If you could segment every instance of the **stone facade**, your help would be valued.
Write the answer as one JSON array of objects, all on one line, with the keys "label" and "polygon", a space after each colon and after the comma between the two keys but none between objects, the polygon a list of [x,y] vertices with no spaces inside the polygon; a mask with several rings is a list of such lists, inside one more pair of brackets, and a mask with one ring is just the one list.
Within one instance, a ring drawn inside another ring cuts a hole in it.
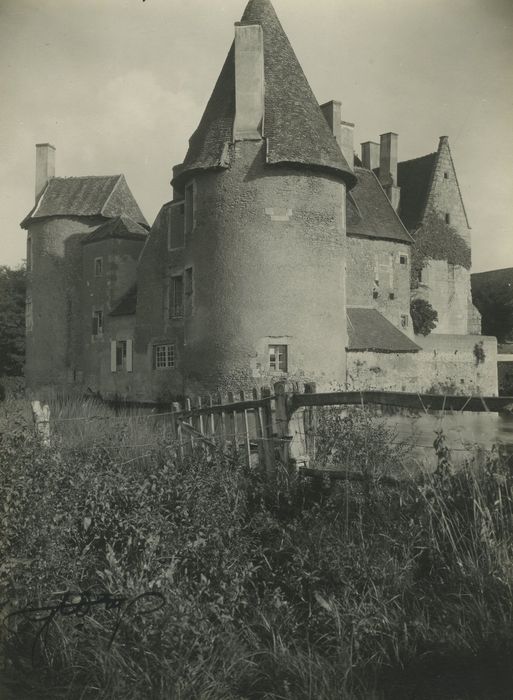
[{"label": "stone facade", "polygon": [[347,236],[346,292],[348,305],[376,308],[382,315],[409,337],[414,336],[410,314],[410,266],[411,262],[410,245],[393,241],[369,239]]}]

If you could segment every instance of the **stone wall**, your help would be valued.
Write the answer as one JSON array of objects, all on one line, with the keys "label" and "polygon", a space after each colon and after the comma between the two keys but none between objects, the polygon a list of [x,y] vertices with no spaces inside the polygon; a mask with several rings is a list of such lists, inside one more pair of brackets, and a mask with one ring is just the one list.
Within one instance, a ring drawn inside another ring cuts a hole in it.
[{"label": "stone wall", "polygon": [[33,329],[27,333],[26,354],[26,382],[29,390],[45,386],[61,389],[74,381],[73,366],[80,349],[82,334],[80,309],[81,305],[81,240],[102,222],[98,219],[76,219],[60,217],[32,223],[29,228],[32,242],[32,268],[28,275],[26,296],[32,300]]},{"label": "stone wall", "polygon": [[[423,269],[420,284],[413,292],[416,297],[426,299],[438,313],[438,322],[436,327],[432,332],[436,334],[459,334],[466,335],[469,331],[469,305],[471,301],[470,272],[464,267],[450,264],[443,260],[429,260]],[[473,329],[477,325],[473,323]]]},{"label": "stone wall", "polygon": [[[142,368],[139,396],[162,391],[162,377],[153,372],[147,358],[149,345],[166,340],[176,345],[179,366],[169,374],[165,392],[195,393],[204,391],[248,389],[254,385],[271,383],[281,375],[269,369],[269,344],[288,345],[289,378],[316,380],[320,387],[343,386],[345,376],[345,188],[335,177],[286,166],[265,166],[264,143],[241,142],[232,147],[230,169],[201,173],[194,181],[196,199],[194,229],[186,236],[183,250],[167,250],[166,210],[161,212],[142,256],[139,271],[139,292],[136,335],[136,357]],[[193,296],[191,312],[182,320],[168,319],[165,303],[170,277],[188,267],[193,270]]]},{"label": "stone wall", "polygon": [[[388,353],[348,352],[347,386],[349,390],[375,390],[432,393],[498,395],[497,366],[497,345],[496,338],[454,335],[430,335],[426,337],[415,335],[415,342],[423,348],[418,353]],[[484,358],[478,363],[476,345],[483,348]]]},{"label": "stone wall", "polygon": [[[134,339],[135,315],[129,316],[120,321],[109,315],[120,300],[135,283],[137,278],[137,263],[144,242],[137,240],[109,238],[103,240],[88,243],[82,246],[82,295],[81,318],[82,338],[80,355],[75,357],[78,379],[93,391],[98,391],[104,395],[111,391],[113,386],[110,375],[110,340],[116,336],[114,332],[120,326],[130,328],[125,338]],[[103,314],[103,334],[96,336],[92,336],[92,319],[94,310],[101,310]],[[103,267],[101,275],[95,275],[95,261],[98,257],[102,259]]]},{"label": "stone wall", "polygon": [[[395,326],[411,337],[413,332],[410,314],[410,245],[406,243],[347,236],[346,290],[347,306],[374,307]],[[407,326],[402,325],[406,320]]]}]

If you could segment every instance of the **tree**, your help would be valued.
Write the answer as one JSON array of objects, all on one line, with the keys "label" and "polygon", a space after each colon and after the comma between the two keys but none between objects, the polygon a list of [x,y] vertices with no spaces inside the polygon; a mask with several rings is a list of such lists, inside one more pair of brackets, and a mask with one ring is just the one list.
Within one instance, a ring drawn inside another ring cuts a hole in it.
[{"label": "tree", "polygon": [[513,337],[513,271],[509,269],[494,271],[490,273],[475,274],[472,279],[472,291],[473,301],[482,316],[482,335],[496,336],[499,342],[510,342]]},{"label": "tree", "polygon": [[418,298],[411,301],[410,308],[410,313],[412,318],[414,333],[426,336],[436,327],[438,320],[438,316],[437,311],[433,308],[429,302],[420,298]]},{"label": "tree", "polygon": [[25,306],[26,284],[26,271],[24,267],[13,269],[6,266],[0,266],[0,376],[19,376],[23,374],[23,370],[25,354]]}]

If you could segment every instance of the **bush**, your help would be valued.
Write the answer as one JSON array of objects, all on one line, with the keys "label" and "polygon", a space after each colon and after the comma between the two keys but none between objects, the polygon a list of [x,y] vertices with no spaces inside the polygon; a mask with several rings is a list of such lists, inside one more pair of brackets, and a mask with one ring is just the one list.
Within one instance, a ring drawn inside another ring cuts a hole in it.
[{"label": "bush", "polygon": [[436,327],[438,320],[438,314],[428,301],[420,298],[412,299],[410,306],[410,312],[412,319],[414,333],[426,336]]}]

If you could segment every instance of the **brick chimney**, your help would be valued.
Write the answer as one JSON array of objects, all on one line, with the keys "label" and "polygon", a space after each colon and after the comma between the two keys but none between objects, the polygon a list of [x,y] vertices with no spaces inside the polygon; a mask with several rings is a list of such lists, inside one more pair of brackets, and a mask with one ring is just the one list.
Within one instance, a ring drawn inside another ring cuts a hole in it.
[{"label": "brick chimney", "polygon": [[379,179],[393,207],[397,211],[399,205],[400,193],[400,189],[397,185],[398,147],[398,134],[391,132],[380,135],[380,154]]},{"label": "brick chimney", "polygon": [[263,31],[261,25],[246,25],[236,22],[235,27],[235,85],[236,111],[234,125],[234,141],[241,140],[261,140],[263,133],[264,109],[264,64]]},{"label": "brick chimney", "polygon": [[354,140],[353,136],[354,128],[354,123],[343,121],[341,117],[341,102],[332,100],[320,106],[322,112],[334,137],[335,137],[344,157],[351,169],[354,169]]},{"label": "brick chimney", "polygon": [[379,168],[380,164],[380,145],[375,142],[369,141],[361,144],[361,158],[363,167],[370,170],[374,170]]},{"label": "brick chimney", "polygon": [[35,200],[37,201],[51,178],[55,177],[55,147],[47,142],[42,144],[36,144],[36,165],[35,188]]}]

